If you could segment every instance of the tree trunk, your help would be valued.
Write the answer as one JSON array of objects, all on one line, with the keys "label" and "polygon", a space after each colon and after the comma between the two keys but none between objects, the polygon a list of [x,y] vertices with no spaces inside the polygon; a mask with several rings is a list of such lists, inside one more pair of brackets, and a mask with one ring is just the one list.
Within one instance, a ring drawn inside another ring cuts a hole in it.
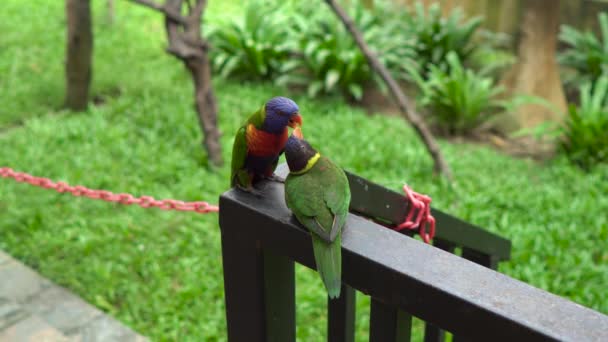
[{"label": "tree trunk", "polygon": [[467,18],[482,16],[484,19],[484,27],[490,28],[493,24],[489,18],[494,14],[490,12],[489,8],[493,5],[487,2],[493,2],[498,0],[458,0],[458,6],[462,8]]},{"label": "tree trunk", "polygon": [[497,28],[497,31],[502,33],[511,34],[515,31],[520,19],[520,14],[521,0],[502,0],[501,5],[499,11],[500,11]]},{"label": "tree trunk", "polygon": [[[211,82],[211,68],[208,53],[208,43],[203,39],[201,22],[207,2],[206,0],[187,1],[181,0],[168,0],[162,5],[152,0],[129,0],[163,13],[165,17],[165,25],[168,41],[167,52],[171,54],[182,61],[190,73],[194,84],[195,106],[198,116],[199,125],[203,134],[203,146],[207,150],[208,158],[214,166],[221,166],[223,162],[220,140],[221,134],[217,125],[217,106]],[[185,4],[186,11],[181,10]],[[181,13],[187,12],[186,17]]]},{"label": "tree trunk", "polygon": [[66,0],[67,36],[66,61],[66,91],[65,106],[72,110],[83,110],[87,108],[89,89],[92,76],[92,59],[93,41],[91,15],[90,0]]},{"label": "tree trunk", "polygon": [[106,0],[106,19],[108,24],[110,24],[110,25],[114,23],[115,11],[114,0]]},{"label": "tree trunk", "polygon": [[223,162],[221,151],[220,138],[220,133],[217,127],[217,106],[215,96],[211,84],[211,74],[210,65],[206,52],[204,57],[199,59],[191,59],[185,62],[185,63],[191,74],[194,82],[195,100],[195,105],[198,116],[199,125],[203,134],[203,144],[207,151],[209,157],[214,165],[221,166]]},{"label": "tree trunk", "polygon": [[552,103],[560,112],[554,112],[542,106],[529,104],[521,107],[513,114],[506,130],[512,130],[527,127],[532,127],[546,121],[560,121],[566,109],[566,103],[556,60],[557,37],[560,18],[559,1],[553,0],[529,0],[524,3],[523,23],[521,29],[521,37],[518,48],[518,61],[504,78],[503,83],[512,94],[519,94],[534,95],[545,99]]},{"label": "tree trunk", "polygon": [[[195,103],[200,127],[203,134],[203,144],[213,165],[220,167],[223,163],[220,141],[220,134],[217,124],[217,107],[211,81],[211,67],[207,51],[208,47],[207,42],[202,37],[202,29],[201,20],[206,4],[206,0],[197,0],[195,7],[189,10],[190,14],[185,19],[185,23],[180,23],[166,16],[165,21],[169,44],[167,51],[182,61],[191,74],[194,83]],[[165,8],[175,13],[181,13],[182,0],[167,0]]]}]

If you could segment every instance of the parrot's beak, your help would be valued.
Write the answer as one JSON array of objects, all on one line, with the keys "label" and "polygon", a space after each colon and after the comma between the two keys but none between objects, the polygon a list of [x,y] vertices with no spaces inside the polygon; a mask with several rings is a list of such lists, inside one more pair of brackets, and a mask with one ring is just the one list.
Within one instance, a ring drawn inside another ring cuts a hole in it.
[{"label": "parrot's beak", "polygon": [[300,125],[299,127],[298,125],[293,131],[292,134],[299,139],[303,139],[303,136]]},{"label": "parrot's beak", "polygon": [[300,114],[298,113],[294,114],[289,121],[288,126],[292,128],[300,127],[302,124],[302,118]]}]

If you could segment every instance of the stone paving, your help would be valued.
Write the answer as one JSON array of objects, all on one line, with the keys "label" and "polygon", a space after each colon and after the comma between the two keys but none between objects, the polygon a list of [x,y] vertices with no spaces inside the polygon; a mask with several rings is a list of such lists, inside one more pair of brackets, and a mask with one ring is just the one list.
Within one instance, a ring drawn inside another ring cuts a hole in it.
[{"label": "stone paving", "polygon": [[0,251],[0,342],[42,341],[46,342],[65,341],[96,342],[149,341],[145,338],[63,288],[42,277],[26,266],[11,257],[7,254]]}]

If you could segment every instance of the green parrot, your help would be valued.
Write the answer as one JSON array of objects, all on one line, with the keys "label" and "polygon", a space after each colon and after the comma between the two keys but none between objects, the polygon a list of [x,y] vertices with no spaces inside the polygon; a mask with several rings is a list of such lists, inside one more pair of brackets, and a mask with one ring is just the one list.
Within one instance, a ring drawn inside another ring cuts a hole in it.
[{"label": "green parrot", "polygon": [[284,97],[274,97],[248,118],[246,122],[239,128],[236,134],[233,146],[231,169],[231,185],[254,193],[253,184],[258,180],[266,178],[272,178],[280,156],[288,139],[288,127],[300,126],[302,122],[298,105],[291,99]]},{"label": "green parrot", "polygon": [[314,256],[318,271],[328,292],[330,298],[339,298],[341,287],[341,238],[349,208],[351,196],[348,180],[343,170],[326,157],[322,156],[302,137],[300,128],[297,127],[287,141],[285,148],[285,155],[290,172],[285,181],[285,197],[286,203],[297,219],[301,223],[311,232]]}]

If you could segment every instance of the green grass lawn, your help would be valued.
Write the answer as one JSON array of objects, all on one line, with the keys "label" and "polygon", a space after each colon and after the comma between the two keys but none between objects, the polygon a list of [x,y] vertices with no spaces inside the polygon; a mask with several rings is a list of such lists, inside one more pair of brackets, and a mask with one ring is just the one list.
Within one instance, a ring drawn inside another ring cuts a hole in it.
[{"label": "green grass lawn", "polygon": [[[160,16],[125,1],[117,1],[116,22],[112,27],[104,23],[103,2],[96,2],[94,94],[105,98],[104,104],[76,114],[59,110],[63,97],[64,18],[62,1],[44,1],[35,6],[16,0],[7,0],[0,15],[0,147],[0,165],[58,180],[114,191],[217,203],[218,195],[228,188],[228,165],[212,171],[200,146],[201,137],[193,108],[190,78],[180,63],[163,52],[164,34]],[[305,132],[312,144],[346,168],[397,190],[405,182],[432,196],[434,206],[513,240],[512,261],[501,265],[501,272],[608,314],[608,172],[604,168],[587,175],[560,159],[542,165],[531,161],[509,158],[483,146],[440,143],[458,182],[451,187],[431,176],[432,162],[412,130],[399,117],[371,116],[336,99],[311,99],[295,94],[305,120]],[[62,195],[0,179],[0,247],[153,340],[226,340],[219,228],[216,214],[177,213],[121,206]],[[219,100],[224,158],[229,161],[232,135],[242,120],[270,97],[285,91],[270,85],[232,83],[217,80],[214,84]],[[298,338],[303,341],[318,341],[324,336],[326,320],[324,290],[316,274],[304,268],[297,268]],[[361,340],[367,340],[368,298],[358,296],[357,330]],[[220,20],[235,7],[210,7],[211,20]]]}]

